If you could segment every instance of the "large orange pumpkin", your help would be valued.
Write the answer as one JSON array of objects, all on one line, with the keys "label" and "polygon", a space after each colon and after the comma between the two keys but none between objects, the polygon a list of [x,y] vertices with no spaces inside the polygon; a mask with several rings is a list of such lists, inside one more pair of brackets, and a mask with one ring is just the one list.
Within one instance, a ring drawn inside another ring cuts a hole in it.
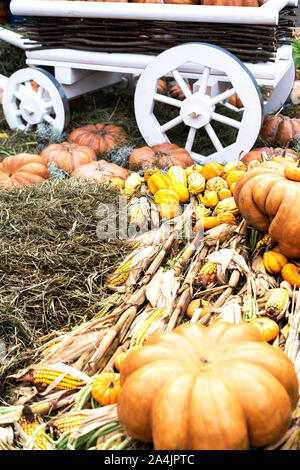
[{"label": "large orange pumpkin", "polygon": [[0,186],[7,188],[21,187],[25,185],[36,183],[42,183],[51,176],[44,160],[42,157],[36,154],[21,153],[19,154],[6,157],[0,164]]},{"label": "large orange pumpkin", "polygon": [[151,147],[146,146],[141,148],[136,149],[130,154],[129,161],[129,167],[132,169],[144,169],[150,166],[161,168],[168,168],[175,165],[181,166],[182,168],[186,168],[194,164],[189,152],[175,144],[167,143],[162,143],[164,144],[155,145]]},{"label": "large orange pumpkin", "polygon": [[171,333],[158,333],[152,336],[141,349],[129,352],[122,365],[120,374],[121,390],[118,402],[118,412],[120,423],[129,434],[140,440],[149,442],[153,440],[155,450],[246,450],[251,446],[263,447],[279,439],[285,432],[290,424],[292,411],[296,405],[298,396],[298,380],[292,363],[285,353],[265,342],[259,329],[249,324],[231,324],[221,321],[208,326],[187,323],[177,327]]},{"label": "large orange pumpkin", "polygon": [[45,148],[41,153],[41,157],[43,157],[47,165],[53,163],[59,168],[67,172],[70,172],[82,165],[87,164],[98,159],[97,158],[95,151],[91,148],[87,146],[82,146],[77,144],[73,144],[68,142],[64,142],[57,144],[53,144]]},{"label": "large orange pumpkin", "polygon": [[113,125],[107,125],[100,123],[94,124],[96,125],[91,124],[76,129],[72,131],[68,138],[68,141],[80,145],[85,145],[91,148],[98,154],[102,154],[114,147],[119,146],[125,143],[126,137],[126,132],[122,127]]},{"label": "large orange pumpkin", "polygon": [[291,181],[284,176],[284,165],[274,162],[268,162],[273,167],[267,168],[262,164],[258,167],[247,172],[237,180],[234,192],[234,198],[237,206],[240,212],[250,226],[263,233],[269,233],[273,241],[278,243],[279,251],[289,258],[300,258],[300,233],[299,229],[300,219],[300,182]]},{"label": "large orange pumpkin", "polygon": [[113,178],[120,178],[125,181],[129,175],[129,172],[125,169],[113,163],[110,163],[104,160],[100,160],[98,161],[89,163],[81,166],[74,170],[71,174],[70,178],[76,178],[96,181],[100,183],[111,180]]}]

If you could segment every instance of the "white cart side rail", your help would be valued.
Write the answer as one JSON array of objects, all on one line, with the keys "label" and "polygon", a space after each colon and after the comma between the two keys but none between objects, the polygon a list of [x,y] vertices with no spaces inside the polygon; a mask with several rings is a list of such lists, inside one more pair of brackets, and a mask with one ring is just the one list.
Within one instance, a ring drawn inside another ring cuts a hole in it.
[{"label": "white cart side rail", "polygon": [[87,18],[101,18],[143,20],[185,21],[218,23],[261,24],[278,24],[278,19],[279,11],[286,6],[297,6],[299,0],[268,0],[265,4],[260,7],[242,7],[220,6],[160,4],[154,4],[103,2],[86,2],[80,1],[72,2],[68,1],[30,0],[12,0],[10,6],[12,14],[24,16],[43,16]]},{"label": "white cart side rail", "polygon": [[[24,50],[26,49],[27,50],[31,48],[30,42],[32,42],[32,44],[36,46],[36,42],[30,41],[27,39],[23,39],[21,34],[19,34],[11,30],[1,27],[0,28],[0,40],[1,40],[14,46],[20,48]],[[23,43],[26,42],[26,45]]]}]

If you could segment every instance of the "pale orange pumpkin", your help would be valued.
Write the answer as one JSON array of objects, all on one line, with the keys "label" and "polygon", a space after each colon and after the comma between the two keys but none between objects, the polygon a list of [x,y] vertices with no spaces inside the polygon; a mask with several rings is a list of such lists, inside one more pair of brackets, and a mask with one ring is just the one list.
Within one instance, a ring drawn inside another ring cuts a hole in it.
[{"label": "pale orange pumpkin", "polygon": [[3,160],[0,164],[0,185],[7,189],[12,188],[21,187],[25,185],[43,182],[51,176],[44,160],[41,156],[36,154],[20,153],[20,154],[9,156],[3,159]]},{"label": "pale orange pumpkin", "polygon": [[114,178],[120,178],[125,181],[129,176],[129,172],[125,169],[113,163],[110,163],[104,160],[97,160],[99,161],[89,163],[81,166],[77,168],[71,173],[70,178],[75,178],[98,181],[96,182],[101,183],[110,180]]},{"label": "pale orange pumpkin", "polygon": [[47,147],[42,151],[40,155],[45,161],[47,165],[53,163],[59,168],[67,172],[71,172],[80,166],[98,160],[95,151],[91,148],[87,146],[83,146],[67,142],[63,142],[58,144],[53,144]]},{"label": "pale orange pumpkin", "polygon": [[289,427],[293,410],[296,406],[298,398],[298,379],[292,362],[284,352],[266,343],[260,330],[249,323],[231,324],[221,321],[213,323],[208,327],[198,324],[185,323],[167,333],[163,332],[152,335],[139,350],[129,352],[122,366],[120,374],[121,390],[117,405],[119,421],[127,433],[137,439],[148,442],[153,441],[155,450],[244,450],[254,447],[263,447],[280,439]]},{"label": "pale orange pumpkin", "polygon": [[300,119],[295,118],[291,118],[288,116],[278,114],[273,116],[267,116],[264,121],[261,131],[260,135],[271,145],[282,146],[289,146],[295,143],[297,139],[300,134]]},{"label": "pale orange pumpkin", "polygon": [[147,147],[147,146],[136,149],[130,154],[129,161],[129,166],[131,170],[144,169],[150,166],[162,169],[166,169],[172,166],[177,165],[186,168],[193,165],[193,161],[189,153],[184,149],[175,144],[167,143],[162,143],[164,144],[155,145],[151,147]]}]

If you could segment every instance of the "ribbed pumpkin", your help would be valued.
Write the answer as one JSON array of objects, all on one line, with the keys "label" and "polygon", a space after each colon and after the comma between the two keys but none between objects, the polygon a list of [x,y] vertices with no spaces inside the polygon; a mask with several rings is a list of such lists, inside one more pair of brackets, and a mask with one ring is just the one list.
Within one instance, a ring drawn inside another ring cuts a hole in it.
[{"label": "ribbed pumpkin", "polygon": [[25,185],[43,182],[51,176],[44,160],[41,156],[36,154],[20,153],[21,154],[12,155],[4,158],[0,164],[0,187],[3,187],[7,189],[12,188],[21,187]]},{"label": "ribbed pumpkin", "polygon": [[122,366],[120,375],[121,389],[117,407],[119,419],[126,432],[138,440],[149,442],[153,441],[155,450],[244,450],[254,447],[260,448],[278,440],[287,430],[291,421],[291,414],[296,405],[298,397],[298,380],[292,363],[285,353],[265,342],[261,333],[255,326],[244,323],[234,325],[219,320],[208,327],[198,324],[185,323],[168,333],[158,333],[149,338],[145,346],[136,351],[129,352]]},{"label": "ribbed pumpkin", "polygon": [[160,172],[154,172],[147,180],[147,184],[150,191],[153,196],[158,190],[162,189],[166,189],[170,186],[170,182],[168,178],[163,174]]},{"label": "ribbed pumpkin", "polygon": [[106,125],[102,123],[97,123],[84,126],[76,129],[72,131],[68,138],[68,141],[80,145],[85,145],[93,149],[98,155],[103,154],[114,147],[119,146],[124,144],[126,140],[126,132],[122,127],[113,125]]},{"label": "ribbed pumpkin", "polygon": [[95,151],[91,148],[87,146],[83,146],[67,142],[63,142],[58,144],[53,144],[45,148],[41,153],[41,157],[43,157],[47,165],[53,163],[59,168],[67,172],[70,172],[82,165],[87,164],[98,159],[97,158]]},{"label": "ribbed pumpkin", "polygon": [[268,116],[266,117],[261,130],[261,135],[270,145],[283,146],[288,146],[296,142],[298,137],[300,133],[300,119],[295,118],[291,118],[280,114],[273,116]]},{"label": "ribbed pumpkin", "polygon": [[273,275],[280,274],[282,269],[285,264],[287,264],[288,260],[286,256],[279,252],[271,250],[267,251],[263,254],[263,263],[265,268],[268,273]]},{"label": "ribbed pumpkin", "polygon": [[100,183],[111,180],[113,178],[120,178],[125,180],[129,177],[129,172],[125,169],[113,163],[110,163],[104,160],[99,160],[85,165],[80,166],[71,173],[70,178],[76,178],[96,181]]},{"label": "ribbed pumpkin", "polygon": [[234,192],[234,198],[237,206],[240,212],[250,226],[263,233],[268,233],[274,242],[278,243],[278,247],[280,252],[289,258],[300,258],[300,233],[299,229],[300,219],[300,183],[288,180],[284,174],[284,166],[278,163],[272,162],[268,162],[272,164],[272,168],[265,168],[263,163],[258,167],[247,172],[237,180]]},{"label": "ribbed pumpkin", "polygon": [[136,149],[130,154],[129,161],[129,167],[134,170],[139,169],[144,169],[150,166],[162,169],[167,169],[174,165],[177,165],[186,168],[192,165],[193,161],[189,153],[185,149],[181,148],[175,144],[167,143],[162,143],[164,144],[155,145],[151,147],[143,147]]}]

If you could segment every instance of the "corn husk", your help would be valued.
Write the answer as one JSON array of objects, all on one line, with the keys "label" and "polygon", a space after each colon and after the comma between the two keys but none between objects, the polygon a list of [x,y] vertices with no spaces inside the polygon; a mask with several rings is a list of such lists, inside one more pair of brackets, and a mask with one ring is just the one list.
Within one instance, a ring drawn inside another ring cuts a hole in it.
[{"label": "corn husk", "polygon": [[13,444],[14,442],[14,434],[13,427],[11,426],[8,426],[4,427],[0,427],[0,450],[14,450],[15,448]]},{"label": "corn husk", "polygon": [[150,219],[150,213],[151,207],[147,197],[144,196],[139,198],[135,197],[130,201],[129,207],[128,205],[129,224],[136,224],[142,226],[148,226]]},{"label": "corn husk", "polygon": [[242,321],[242,317],[241,298],[237,296],[233,296],[227,300],[224,304],[221,309],[221,312],[211,321],[221,320],[232,324],[236,324],[241,322]]},{"label": "corn husk", "polygon": [[151,336],[155,333],[163,330],[165,325],[165,319],[168,315],[168,312],[164,309],[158,309],[148,308],[143,312],[136,317],[131,326],[131,331],[129,335],[131,339],[130,344],[130,348],[136,345],[136,339],[142,331],[144,327],[146,321],[150,319],[151,317],[155,315],[155,318],[149,326],[144,336],[142,344],[138,344],[139,346],[143,344]]},{"label": "corn husk", "polygon": [[176,297],[177,292],[179,288],[180,284],[179,278],[175,276],[175,272],[172,268],[166,271],[161,267],[147,286],[146,293],[146,298],[151,304],[152,308],[170,309]]},{"label": "corn husk", "polygon": [[122,270],[122,266],[124,266],[130,259],[131,261],[129,272],[129,276],[122,285],[116,286],[113,285],[113,281],[116,276],[114,274],[110,276],[106,284],[106,287],[114,291],[124,293],[131,290],[136,283],[140,276],[140,275],[148,266],[155,257],[159,250],[161,246],[153,245],[149,245],[145,246],[139,247],[126,257],[118,268]]},{"label": "corn husk", "polygon": [[220,225],[212,228],[206,231],[204,235],[204,242],[209,246],[214,246],[219,243],[220,244],[221,244],[227,240],[230,240],[235,232],[236,231],[236,227],[230,224],[222,224]]},{"label": "corn husk", "polygon": [[212,253],[207,256],[207,261],[212,262],[218,264],[219,268],[218,274],[221,278],[225,279],[225,275],[228,270],[233,270],[237,269],[239,271],[244,274],[250,274],[251,272],[243,256],[237,253],[237,251],[233,249],[228,249],[224,248],[226,249],[221,249]]}]

